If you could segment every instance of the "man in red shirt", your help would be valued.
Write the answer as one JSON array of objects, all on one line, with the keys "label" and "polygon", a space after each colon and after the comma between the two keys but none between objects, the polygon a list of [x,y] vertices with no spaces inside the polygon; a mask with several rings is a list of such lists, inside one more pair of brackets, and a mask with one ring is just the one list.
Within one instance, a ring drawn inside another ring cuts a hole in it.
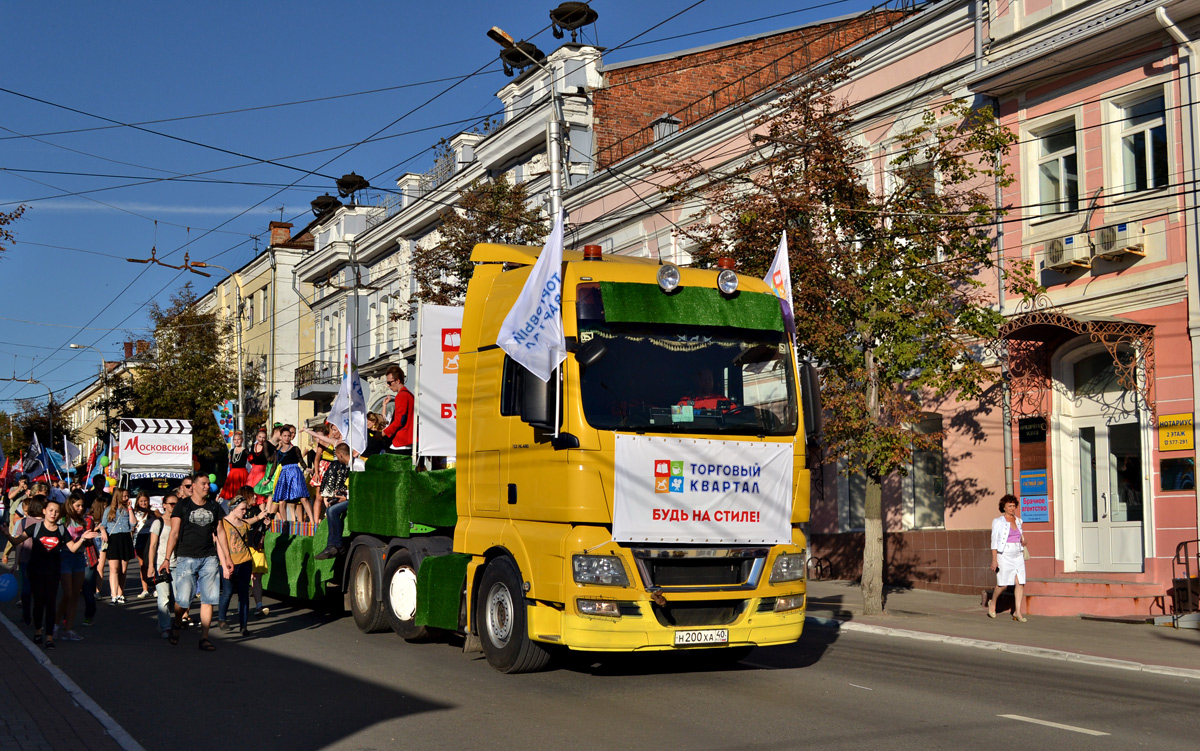
[{"label": "man in red shirt", "polygon": [[387,370],[385,376],[387,385],[396,394],[392,419],[389,425],[385,428],[384,433],[390,440],[386,452],[396,454],[411,455],[413,446],[413,431],[415,399],[412,393],[405,386],[405,375],[398,365],[391,365]]}]

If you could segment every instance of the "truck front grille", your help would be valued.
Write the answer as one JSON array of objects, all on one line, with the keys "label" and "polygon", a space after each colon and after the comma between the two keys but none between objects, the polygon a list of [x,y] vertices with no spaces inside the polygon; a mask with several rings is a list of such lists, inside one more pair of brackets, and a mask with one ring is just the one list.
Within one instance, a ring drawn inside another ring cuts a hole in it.
[{"label": "truck front grille", "polygon": [[632,552],[644,585],[649,590],[708,590],[712,591],[754,589],[761,577],[768,553],[767,548],[635,548]]},{"label": "truck front grille", "polygon": [[668,602],[664,605],[652,604],[654,614],[660,624],[666,627],[702,627],[727,625],[733,623],[746,608],[746,600],[722,600],[720,601],[702,601]]}]

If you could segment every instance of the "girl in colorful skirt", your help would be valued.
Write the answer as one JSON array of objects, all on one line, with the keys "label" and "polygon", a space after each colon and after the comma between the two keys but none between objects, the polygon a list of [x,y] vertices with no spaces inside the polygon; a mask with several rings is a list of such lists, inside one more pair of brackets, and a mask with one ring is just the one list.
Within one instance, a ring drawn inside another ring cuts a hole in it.
[{"label": "girl in colorful skirt", "polygon": [[274,501],[291,507],[292,521],[297,521],[298,511],[294,506],[298,504],[303,509],[306,520],[313,521],[312,511],[304,476],[304,462],[299,448],[291,444],[296,432],[294,426],[284,425],[280,432],[280,442],[277,448],[277,460],[280,466],[280,472],[275,484]]},{"label": "girl in colorful skirt", "polygon": [[244,445],[244,438],[241,431],[234,431],[232,435],[232,446],[228,455],[228,472],[226,480],[218,497],[228,502],[238,495],[242,487],[248,483],[249,475],[247,469],[249,454]]},{"label": "girl in colorful skirt", "polygon": [[[265,478],[267,470],[274,457],[275,446],[268,439],[268,434],[266,428],[260,428],[257,432],[253,443],[250,447],[248,459],[249,472],[245,484],[254,487]],[[269,498],[264,495],[256,495],[256,504],[269,503]],[[273,507],[273,502],[268,505]]]}]

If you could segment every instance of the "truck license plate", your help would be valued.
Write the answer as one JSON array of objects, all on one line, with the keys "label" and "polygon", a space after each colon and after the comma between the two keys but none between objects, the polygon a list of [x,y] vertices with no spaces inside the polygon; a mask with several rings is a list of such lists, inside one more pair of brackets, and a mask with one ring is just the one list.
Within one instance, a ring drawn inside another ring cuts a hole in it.
[{"label": "truck license plate", "polygon": [[716,629],[714,630],[692,630],[676,631],[674,637],[674,646],[687,646],[729,643],[728,629]]}]

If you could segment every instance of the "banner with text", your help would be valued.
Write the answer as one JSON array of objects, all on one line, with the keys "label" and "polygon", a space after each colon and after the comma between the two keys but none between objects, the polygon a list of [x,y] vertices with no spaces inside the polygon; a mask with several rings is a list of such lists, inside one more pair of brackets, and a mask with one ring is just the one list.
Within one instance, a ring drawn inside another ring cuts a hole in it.
[{"label": "banner with text", "polygon": [[712,543],[725,544],[781,544],[793,541],[791,528],[793,471],[792,444],[742,441],[722,441],[615,434],[614,539],[619,542]]},{"label": "banner with text", "polygon": [[419,456],[456,456],[456,425],[458,370],[463,311],[462,307],[440,306],[424,304],[420,307],[418,327],[419,331],[416,396],[417,412],[417,448]]},{"label": "banner with text", "polygon": [[160,467],[177,467],[190,468],[192,464],[192,434],[179,435],[121,432],[119,443],[120,465],[127,468]]}]

